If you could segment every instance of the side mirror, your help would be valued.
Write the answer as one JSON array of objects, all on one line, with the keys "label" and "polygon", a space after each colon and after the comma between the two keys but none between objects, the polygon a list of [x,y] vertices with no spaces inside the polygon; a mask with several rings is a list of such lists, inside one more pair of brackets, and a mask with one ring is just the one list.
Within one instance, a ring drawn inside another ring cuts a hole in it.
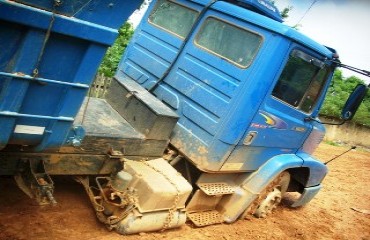
[{"label": "side mirror", "polygon": [[348,98],[344,106],[341,114],[341,118],[345,121],[351,120],[354,116],[360,105],[364,99],[368,90],[368,86],[359,83]]}]

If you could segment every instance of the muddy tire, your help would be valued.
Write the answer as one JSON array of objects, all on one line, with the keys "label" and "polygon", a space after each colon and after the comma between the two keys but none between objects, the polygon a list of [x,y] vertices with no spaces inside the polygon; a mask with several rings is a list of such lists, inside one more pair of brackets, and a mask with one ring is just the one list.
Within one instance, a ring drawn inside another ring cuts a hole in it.
[{"label": "muddy tire", "polygon": [[284,195],[288,188],[290,180],[290,175],[287,171],[283,172],[271,182],[268,185],[261,193],[260,197],[258,199],[257,207],[253,214],[255,217],[260,218],[264,218],[271,214],[273,210],[277,208],[277,207],[280,203]]}]

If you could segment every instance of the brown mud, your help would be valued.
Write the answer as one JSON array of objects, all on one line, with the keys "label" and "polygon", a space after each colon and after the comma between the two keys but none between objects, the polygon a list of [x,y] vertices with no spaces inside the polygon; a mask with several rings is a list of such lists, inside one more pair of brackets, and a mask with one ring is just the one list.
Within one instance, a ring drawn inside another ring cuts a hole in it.
[{"label": "brown mud", "polygon": [[[145,240],[169,239],[174,240],[187,239],[216,240],[269,239],[366,239],[370,240],[370,215],[353,210],[370,210],[370,152],[354,150],[332,162],[329,165],[330,172],[323,182],[323,188],[313,201],[303,208],[293,209],[282,207],[271,216],[265,219],[252,218],[248,220],[240,220],[232,224],[223,224],[210,226],[202,228],[195,228],[190,225],[186,225],[181,228],[158,233],[143,233],[138,235],[124,236],[109,231],[101,224],[97,220],[82,187],[74,181],[64,178],[56,178],[56,191],[55,196],[59,204],[55,207],[47,206],[40,207],[36,205],[16,187],[11,178],[0,178],[0,240],[77,240],[81,239],[96,240],[117,240],[121,239],[132,240],[138,239]],[[321,144],[315,155],[319,159],[326,161],[346,150],[346,147],[337,147],[325,144]]]}]

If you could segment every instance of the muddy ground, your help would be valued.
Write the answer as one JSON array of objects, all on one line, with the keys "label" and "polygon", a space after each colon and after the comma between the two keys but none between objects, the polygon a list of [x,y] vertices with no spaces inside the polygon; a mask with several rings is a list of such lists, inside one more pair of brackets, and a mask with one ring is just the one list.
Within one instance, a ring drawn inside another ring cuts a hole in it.
[{"label": "muddy ground", "polygon": [[[96,220],[94,213],[81,186],[74,182],[67,179],[56,179],[56,191],[55,196],[59,204],[54,207],[40,207],[35,205],[21,192],[15,186],[11,179],[0,178],[0,240],[19,240],[23,239],[32,240],[62,240],[66,239],[73,240],[85,239],[112,240],[124,239],[128,240],[189,239],[213,240],[218,239],[225,240],[240,239],[352,239],[370,239],[370,215],[353,210],[353,208],[360,210],[370,210],[370,151],[354,150],[329,164],[330,172],[324,181],[324,188],[311,203],[305,207],[297,209],[281,208],[267,219],[259,219],[241,220],[233,224],[225,224],[210,226],[202,228],[194,228],[188,225],[161,233],[146,233],[130,236],[122,236],[114,232],[110,232]],[[326,144],[321,144],[315,155],[323,161],[327,160],[345,151],[349,147],[337,147]]]}]

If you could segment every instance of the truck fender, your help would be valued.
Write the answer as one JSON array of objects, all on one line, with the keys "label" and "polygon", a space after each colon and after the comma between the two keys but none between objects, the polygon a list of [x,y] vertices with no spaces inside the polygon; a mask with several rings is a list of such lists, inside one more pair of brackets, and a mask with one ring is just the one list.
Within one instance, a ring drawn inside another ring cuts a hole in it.
[{"label": "truck fender", "polygon": [[225,222],[231,223],[238,219],[248,208],[258,196],[263,189],[274,179],[282,172],[288,169],[293,168],[299,168],[304,164],[303,159],[294,154],[281,154],[283,155],[278,155],[270,159],[258,169],[258,170],[251,174],[245,175],[245,179],[242,179],[241,183],[235,192],[235,193],[229,196],[222,199],[222,204],[224,219]]},{"label": "truck fender", "polygon": [[305,187],[309,187],[318,186],[322,181],[328,172],[328,169],[326,165],[312,157],[312,156],[306,153],[302,152],[298,152],[297,155],[299,157],[303,160],[303,165],[301,166],[309,169],[309,171],[308,178],[306,182],[301,184]]}]

